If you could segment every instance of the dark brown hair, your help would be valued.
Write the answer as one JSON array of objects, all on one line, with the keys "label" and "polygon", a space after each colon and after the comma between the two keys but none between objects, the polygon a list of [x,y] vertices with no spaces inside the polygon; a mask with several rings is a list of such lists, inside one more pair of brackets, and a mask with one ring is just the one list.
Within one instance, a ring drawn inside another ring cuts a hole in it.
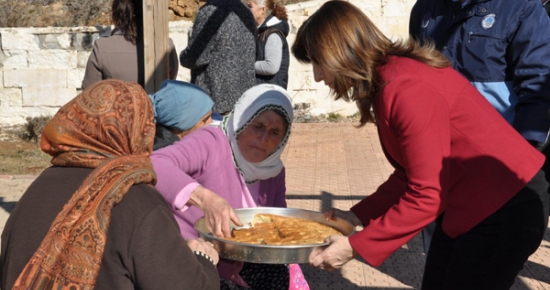
[{"label": "dark brown hair", "polygon": [[302,24],[298,31],[292,50],[293,55],[302,63],[315,63],[334,74],[335,78],[334,87],[331,91],[336,100],[355,101],[361,114],[360,127],[369,122],[375,122],[376,116],[372,114],[371,110],[375,104],[377,94],[384,86],[377,71],[378,67],[386,63],[390,55],[409,57],[436,68],[448,67],[450,63],[445,56],[436,50],[432,44],[420,45],[411,38],[406,41],[393,42],[385,36],[359,8],[345,1],[333,0],[324,4]]},{"label": "dark brown hair", "polygon": [[113,0],[112,7],[112,11],[111,15],[113,23],[116,28],[120,29],[126,39],[135,45],[140,40],[142,33],[142,24],[143,20],[142,5],[142,1],[136,0]]}]

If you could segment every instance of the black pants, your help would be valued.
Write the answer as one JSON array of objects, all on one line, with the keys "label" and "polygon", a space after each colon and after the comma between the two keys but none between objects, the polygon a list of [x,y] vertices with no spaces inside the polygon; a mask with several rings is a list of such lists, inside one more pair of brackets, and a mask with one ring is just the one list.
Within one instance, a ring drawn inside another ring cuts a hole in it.
[{"label": "black pants", "polygon": [[436,226],[427,257],[422,286],[422,290],[477,290],[490,290],[509,289],[513,285],[515,278],[531,254],[535,252],[542,241],[548,221],[549,201],[548,186],[542,169],[521,191],[496,212],[467,232],[455,238],[451,238],[443,232],[441,225],[442,216],[436,222]]},{"label": "black pants", "polygon": [[[250,286],[249,290],[288,290],[290,281],[288,264],[264,264],[244,263],[243,267],[239,274],[246,283]],[[224,280],[221,280],[220,290],[233,290],[248,289],[237,285],[233,285]]]}]

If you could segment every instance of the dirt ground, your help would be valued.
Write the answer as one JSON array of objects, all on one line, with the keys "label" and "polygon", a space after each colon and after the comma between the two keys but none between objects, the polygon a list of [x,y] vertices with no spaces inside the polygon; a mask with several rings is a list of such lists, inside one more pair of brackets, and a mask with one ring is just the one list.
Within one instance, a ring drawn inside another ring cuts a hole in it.
[{"label": "dirt ground", "polygon": [[34,141],[26,141],[18,137],[22,126],[2,126],[0,129],[0,175],[36,175],[49,166],[51,157],[40,150],[38,143]]}]

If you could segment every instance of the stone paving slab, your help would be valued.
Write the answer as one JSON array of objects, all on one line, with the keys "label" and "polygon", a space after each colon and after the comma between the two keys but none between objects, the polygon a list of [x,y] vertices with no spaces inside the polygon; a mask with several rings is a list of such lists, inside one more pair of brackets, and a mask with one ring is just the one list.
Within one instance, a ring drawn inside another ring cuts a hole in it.
[{"label": "stone paving slab", "polygon": [[[333,207],[347,209],[372,192],[386,179],[393,170],[386,161],[379,143],[375,127],[371,124],[359,129],[350,124],[323,123],[319,124],[302,124],[293,124],[293,132],[282,158],[287,171],[287,199],[289,207],[320,211]],[[313,268],[306,264],[301,266],[312,290],[337,289],[368,289],[373,290],[390,289],[394,290],[409,289],[420,289],[425,257],[423,253],[421,237],[417,236],[395,253],[378,268],[371,267],[363,261],[355,260],[348,263],[340,271],[330,272]],[[550,290],[550,231],[546,232],[545,238],[538,250],[529,258],[511,290]],[[0,230],[2,230],[9,214],[23,193],[33,180],[35,176],[0,176]]]}]

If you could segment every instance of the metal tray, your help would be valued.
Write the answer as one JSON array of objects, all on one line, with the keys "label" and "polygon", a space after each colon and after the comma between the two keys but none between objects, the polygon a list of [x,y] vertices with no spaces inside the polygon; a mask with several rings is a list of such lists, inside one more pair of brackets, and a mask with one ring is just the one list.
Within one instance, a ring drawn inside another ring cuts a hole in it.
[{"label": "metal tray", "polygon": [[[200,237],[214,244],[215,248],[221,257],[227,259],[254,263],[273,264],[308,263],[310,253],[317,247],[326,247],[328,243],[308,245],[260,245],[243,243],[226,240],[212,235],[206,226],[204,216],[195,222],[194,227],[198,232]],[[311,220],[330,226],[339,231],[346,236],[352,235],[355,231],[354,226],[345,220],[338,218],[334,218],[329,221],[325,220],[323,213],[299,209],[287,208],[261,207],[251,208],[235,209],[235,212],[244,226],[251,223],[255,214],[261,213],[272,214]],[[236,227],[232,222],[232,228]]]}]

